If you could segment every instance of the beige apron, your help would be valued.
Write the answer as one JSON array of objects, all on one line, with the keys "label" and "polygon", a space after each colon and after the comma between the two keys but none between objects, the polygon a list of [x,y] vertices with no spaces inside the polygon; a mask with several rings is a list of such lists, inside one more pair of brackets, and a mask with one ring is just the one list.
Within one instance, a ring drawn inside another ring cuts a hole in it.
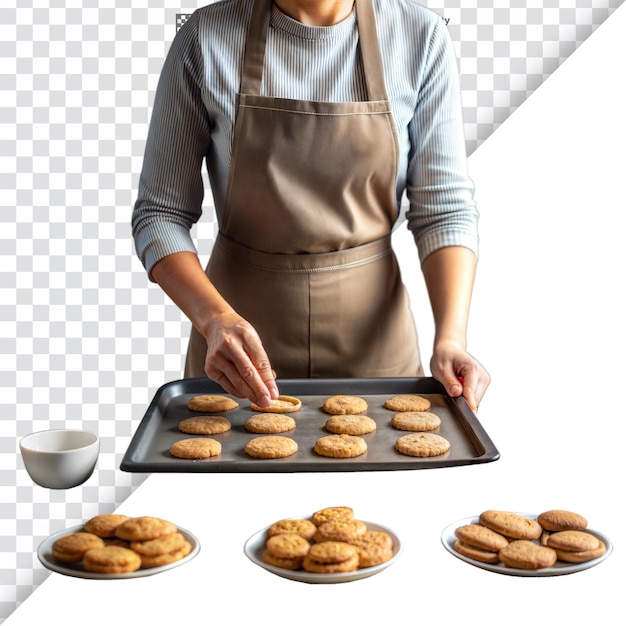
[{"label": "beige apron", "polygon": [[[385,87],[373,11],[369,0],[356,0],[358,32],[368,92],[368,101],[343,103],[291,100],[260,95],[266,39],[273,0],[256,0],[246,46],[232,150],[226,208],[206,273],[224,298],[256,329],[279,378],[416,376],[422,374],[415,327],[391,242],[391,229],[397,213],[395,194],[399,148]],[[206,342],[193,328],[185,367],[185,377],[205,376]]]}]

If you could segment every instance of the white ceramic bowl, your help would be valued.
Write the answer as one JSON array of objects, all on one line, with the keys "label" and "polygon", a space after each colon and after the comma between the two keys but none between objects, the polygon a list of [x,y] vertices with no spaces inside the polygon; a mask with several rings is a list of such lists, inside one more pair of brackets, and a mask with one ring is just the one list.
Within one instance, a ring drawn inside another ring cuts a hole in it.
[{"label": "white ceramic bowl", "polygon": [[90,477],[95,467],[99,452],[99,437],[89,431],[62,429],[36,432],[26,436],[20,441],[20,449],[26,470],[33,481],[40,486],[53,489],[66,489],[80,485]]}]

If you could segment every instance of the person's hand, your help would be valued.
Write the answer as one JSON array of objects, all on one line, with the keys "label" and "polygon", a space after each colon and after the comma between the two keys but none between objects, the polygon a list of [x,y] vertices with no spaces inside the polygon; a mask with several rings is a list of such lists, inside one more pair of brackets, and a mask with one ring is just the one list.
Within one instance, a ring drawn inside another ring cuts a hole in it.
[{"label": "person's hand", "polygon": [[205,364],[205,371],[208,377],[215,381],[228,393],[237,397],[246,398],[262,407],[268,406],[271,400],[279,396],[274,373],[256,330],[244,319],[233,311],[227,311],[213,318],[208,327],[205,337],[207,344],[207,354]]},{"label": "person's hand", "polygon": [[451,343],[436,345],[430,363],[431,373],[436,379],[443,384],[449,395],[453,397],[463,395],[472,411],[476,411],[491,380],[490,375],[480,363],[462,347]]}]

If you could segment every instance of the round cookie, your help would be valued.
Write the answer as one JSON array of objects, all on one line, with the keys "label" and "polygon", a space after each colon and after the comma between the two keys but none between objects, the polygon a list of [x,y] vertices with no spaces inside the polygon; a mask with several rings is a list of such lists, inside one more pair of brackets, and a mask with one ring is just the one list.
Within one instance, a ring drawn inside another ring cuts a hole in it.
[{"label": "round cookie", "polygon": [[343,395],[336,395],[327,398],[323,404],[322,409],[325,412],[332,415],[353,415],[361,413],[367,410],[368,406],[366,401],[362,398],[357,396]]},{"label": "round cookie", "polygon": [[153,555],[155,556],[140,555],[142,564],[142,568],[146,569],[148,568],[159,567],[173,563],[182,559],[188,555],[191,551],[191,544],[185,540],[182,546],[176,550],[168,553]]},{"label": "round cookie", "polygon": [[292,570],[298,570],[302,568],[302,558],[285,558],[277,557],[267,550],[265,550],[262,556],[262,560],[266,563],[273,566],[285,569]]},{"label": "round cookie", "polygon": [[55,559],[61,562],[68,563],[77,562],[81,561],[83,557],[89,550],[104,547],[104,542],[102,538],[92,533],[79,531],[64,536],[56,540],[52,546],[52,554]]},{"label": "round cookie", "polygon": [[338,506],[336,507],[328,507],[314,512],[311,518],[312,522],[317,526],[318,526],[331,519],[339,519],[346,520],[353,519],[354,515],[354,511],[351,507],[343,506]]},{"label": "round cookie", "polygon": [[454,545],[454,549],[460,554],[481,562],[494,564],[499,562],[500,558],[498,552],[493,552],[472,546],[466,544],[458,539],[456,539]]},{"label": "round cookie", "polygon": [[101,514],[91,518],[84,525],[85,531],[96,535],[103,538],[115,537],[115,528],[130,518],[128,516],[117,514]]},{"label": "round cookie", "polygon": [[169,451],[171,455],[177,458],[194,460],[207,458],[220,455],[222,447],[220,443],[214,439],[203,437],[198,438],[192,438],[180,440],[176,442],[170,447]]},{"label": "round cookie", "polygon": [[393,556],[393,542],[391,538],[387,533],[380,531],[372,531],[368,530],[364,533],[349,542],[357,548],[359,555],[359,568],[371,567],[390,560]]},{"label": "round cookie", "polygon": [[375,421],[371,417],[363,415],[333,415],[326,421],[325,426],[326,430],[336,434],[361,435],[370,433],[375,431],[377,426]]},{"label": "round cookie", "polygon": [[477,548],[491,552],[497,552],[510,542],[504,536],[486,527],[479,524],[469,524],[460,527],[455,530],[455,534],[458,539],[465,544]]},{"label": "round cookie", "polygon": [[543,512],[538,516],[537,520],[544,529],[550,531],[577,530],[584,530],[587,526],[587,520],[583,516],[573,512],[555,509]]},{"label": "round cookie", "polygon": [[588,532],[577,530],[567,530],[565,531],[558,531],[551,534],[547,539],[547,546],[556,549],[563,551],[580,552],[582,551],[595,550],[600,546],[600,540],[596,537]]},{"label": "round cookie", "polygon": [[308,554],[309,558],[319,563],[327,564],[334,563],[340,563],[352,558],[359,553],[357,549],[353,544],[341,541],[326,541],[321,543],[316,543],[311,546]]},{"label": "round cookie", "polygon": [[276,399],[272,399],[269,406],[263,407],[251,402],[251,408],[256,411],[268,413],[288,413],[298,411],[301,407],[301,400],[292,396],[280,395]]},{"label": "round cookie", "polygon": [[343,573],[357,570],[359,565],[359,558],[358,553],[349,559],[339,563],[321,563],[312,559],[309,555],[303,559],[302,566],[304,570],[313,573]]},{"label": "round cookie", "polygon": [[131,541],[130,548],[142,556],[152,557],[174,552],[179,550],[184,547],[186,540],[184,536],[179,532],[174,532],[154,539],[143,541]]},{"label": "round cookie", "polygon": [[558,559],[570,563],[583,563],[599,557],[605,554],[606,550],[606,546],[603,541],[599,541],[599,545],[596,549],[581,551],[568,551],[555,549]]},{"label": "round cookie", "polygon": [[205,435],[211,435],[226,432],[231,429],[231,422],[222,416],[195,416],[184,419],[179,423],[178,428],[180,431],[188,434]]},{"label": "round cookie", "polygon": [[271,525],[268,530],[268,538],[283,533],[294,533],[299,535],[308,540],[312,540],[316,532],[317,528],[312,521],[305,519],[284,519],[276,522]]},{"label": "round cookie", "polygon": [[90,572],[114,574],[132,572],[138,570],[142,565],[141,557],[133,551],[127,548],[116,546],[107,546],[88,551],[84,556],[82,563],[85,570]]},{"label": "round cookie", "polygon": [[244,448],[245,452],[250,456],[257,459],[271,459],[284,458],[295,454],[298,450],[298,445],[296,441],[290,438],[278,435],[267,435],[269,436],[257,437],[247,442]]},{"label": "round cookie", "polygon": [[322,456],[336,458],[350,458],[362,455],[367,451],[367,443],[361,437],[350,435],[340,434],[342,435],[330,435],[319,438],[316,442],[313,449],[318,454]]},{"label": "round cookie", "polygon": [[422,411],[424,412],[402,412],[395,414],[391,421],[391,425],[397,429],[405,431],[424,432],[436,430],[441,424],[441,419],[434,413]]},{"label": "round cookie", "polygon": [[385,408],[399,412],[420,412],[427,411],[431,406],[431,402],[427,399],[421,396],[414,394],[401,394],[390,397],[383,403]]},{"label": "round cookie", "polygon": [[406,455],[420,457],[429,457],[441,455],[449,451],[450,447],[448,440],[438,435],[431,433],[416,432],[400,437],[396,442],[395,447],[398,452]]},{"label": "round cookie", "polygon": [[147,516],[142,516],[129,519],[116,528],[116,537],[130,541],[146,541],[177,532],[177,527],[172,523],[166,520],[159,518]]},{"label": "round cookie", "polygon": [[496,510],[487,510],[480,514],[479,519],[479,523],[507,537],[515,539],[536,540],[542,535],[542,529],[539,523],[527,517],[514,513]]},{"label": "round cookie", "polygon": [[332,541],[345,542],[350,542],[362,535],[367,531],[367,527],[365,523],[359,520],[353,519],[346,520],[338,519],[331,519],[318,526],[314,536],[316,542]]},{"label": "round cookie", "polygon": [[556,562],[557,558],[557,554],[552,548],[541,546],[530,541],[526,540],[515,540],[500,550],[499,553],[500,560],[509,567],[535,570],[553,566]]},{"label": "round cookie", "polygon": [[245,429],[251,432],[259,434],[273,434],[286,432],[296,428],[296,421],[290,416],[281,414],[265,413],[251,416],[244,424]]},{"label": "round cookie", "polygon": [[222,395],[198,395],[193,397],[189,400],[187,405],[190,410],[214,413],[224,412],[235,409],[239,406],[239,403],[233,399]]},{"label": "round cookie", "polygon": [[311,545],[307,539],[296,533],[281,533],[268,538],[266,542],[266,550],[275,557],[287,559],[301,559],[309,553]]}]

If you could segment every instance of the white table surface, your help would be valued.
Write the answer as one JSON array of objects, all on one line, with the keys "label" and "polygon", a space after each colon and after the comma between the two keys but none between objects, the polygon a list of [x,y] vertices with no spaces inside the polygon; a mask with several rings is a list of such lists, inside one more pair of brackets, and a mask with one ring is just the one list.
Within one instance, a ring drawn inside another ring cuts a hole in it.
[{"label": "white table surface", "polygon": [[[307,624],[366,624],[397,622],[459,624],[624,624],[624,575],[624,405],[624,233],[623,158],[626,133],[624,118],[624,33],[626,12],[621,6],[469,160],[481,213],[482,249],[473,307],[470,343],[494,378],[478,416],[503,456],[495,463],[437,470],[379,473],[151,475],[118,510],[128,515],[160,515],[193,532],[201,541],[201,553],[191,562],[163,574],[127,581],[94,581],[53,574],[6,620],[7,626],[28,626],[60,619],[64,625],[234,623]],[[614,553],[597,567],[575,574],[550,578],[522,578],[495,574],[473,567],[446,553],[440,542],[441,531],[450,523],[489,508],[535,512],[557,507],[578,511],[614,542]],[[360,518],[384,524],[399,533],[406,549],[398,561],[376,577],[339,585],[309,585],[279,578],[252,564],[243,554],[244,541],[257,530],[282,517],[304,514],[329,505],[351,505]]]}]

